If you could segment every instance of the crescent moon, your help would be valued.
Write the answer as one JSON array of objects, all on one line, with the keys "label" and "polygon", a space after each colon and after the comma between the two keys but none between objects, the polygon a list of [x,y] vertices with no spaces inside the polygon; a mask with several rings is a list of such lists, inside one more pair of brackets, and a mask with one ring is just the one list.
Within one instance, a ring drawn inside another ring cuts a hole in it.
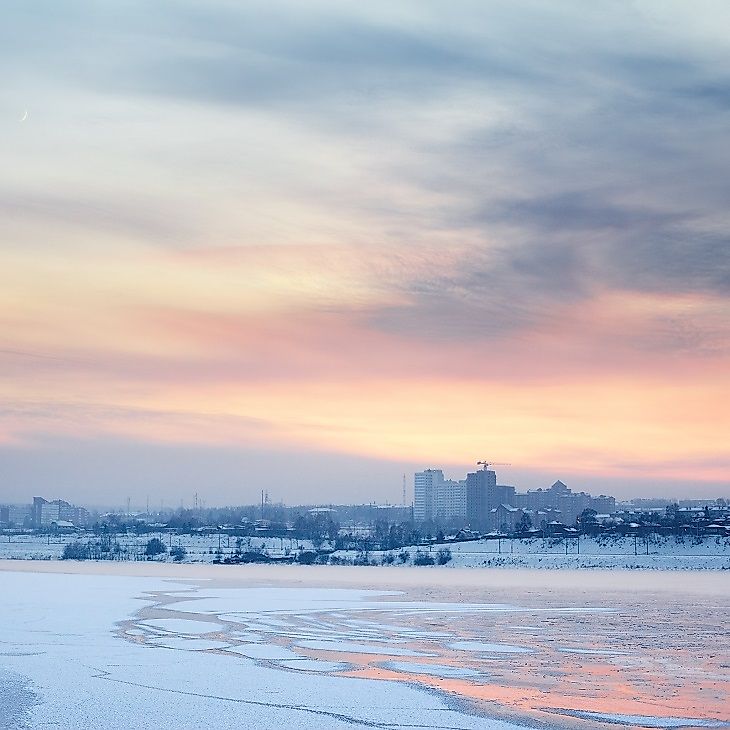
[{"label": "crescent moon", "polygon": [[19,121],[21,121],[22,122],[27,120],[28,116],[28,110],[25,110],[22,116]]}]

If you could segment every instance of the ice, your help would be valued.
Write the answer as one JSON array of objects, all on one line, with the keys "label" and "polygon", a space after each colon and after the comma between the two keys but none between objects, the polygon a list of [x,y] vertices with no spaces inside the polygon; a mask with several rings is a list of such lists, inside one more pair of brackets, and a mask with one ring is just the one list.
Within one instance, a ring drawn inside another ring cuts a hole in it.
[{"label": "ice", "polygon": [[[518,727],[555,725],[556,712],[571,716],[571,726],[594,729],[604,724],[656,727],[721,727],[724,673],[718,632],[726,616],[727,583],[714,576],[693,576],[703,584],[697,593],[683,593],[689,578],[680,576],[665,597],[643,584],[626,592],[624,575],[606,588],[586,590],[586,574],[551,576],[550,588],[543,592],[532,575],[523,589],[502,585],[514,576],[501,572],[492,588],[475,587],[473,581],[490,579],[472,572],[457,594],[435,577],[453,575],[453,571],[392,571],[418,581],[406,596],[359,588],[323,589],[299,576],[296,584],[252,585],[245,570],[215,570],[219,583],[184,589],[163,579],[82,574],[96,567],[63,565],[69,575],[0,571],[0,720],[25,728],[168,730],[209,726],[221,730],[245,727],[338,730],[351,727],[476,730],[514,730]],[[460,595],[473,603],[430,603],[419,598],[437,593],[448,597]],[[620,674],[607,674],[605,655],[622,652]],[[516,626],[510,612],[519,613],[540,626]],[[517,725],[480,714],[493,711],[516,717]],[[580,696],[581,711],[552,709],[569,707]],[[446,639],[427,629],[449,627]],[[637,715],[661,706],[660,717]],[[210,629],[225,632],[226,642],[211,636]],[[574,582],[560,593],[553,581]],[[228,611],[234,623],[217,624]],[[524,604],[478,602],[490,598]],[[363,571],[363,580],[372,580],[373,571]],[[108,565],[106,571],[122,570],[124,566]],[[423,575],[432,581],[424,591]],[[489,661],[489,673],[479,670]],[[254,637],[259,643],[240,643]]]},{"label": "ice", "polygon": [[477,641],[457,641],[448,644],[449,648],[465,651],[474,652],[512,654],[530,653],[534,650],[528,648],[506,644],[496,643],[488,643]]},{"label": "ice", "polygon": [[263,636],[260,634],[249,632],[243,632],[233,631],[235,632],[230,632],[226,635],[234,639],[245,642],[253,642],[251,643],[259,642],[264,640]]},{"label": "ice", "polygon": [[591,712],[581,711],[565,711],[562,713],[576,717],[621,725],[636,726],[648,728],[691,728],[696,727],[719,728],[730,728],[730,721],[718,721],[694,718],[665,717]]},{"label": "ice", "polygon": [[565,653],[606,656],[624,656],[631,655],[631,652],[620,650],[594,649],[561,647],[560,647],[558,651]]},{"label": "ice", "polygon": [[202,621],[169,618],[167,619],[148,619],[137,624],[141,628],[149,627],[179,634],[196,635],[219,632],[223,627],[219,624]]},{"label": "ice", "polygon": [[303,657],[284,647],[270,644],[250,644],[252,645],[229,646],[228,651],[236,653],[252,659],[281,660],[302,659]]},{"label": "ice", "polygon": [[169,636],[171,637],[156,638],[145,642],[145,646],[153,646],[161,648],[190,651],[203,651],[228,648],[231,645],[225,642],[209,640]]},{"label": "ice", "polygon": [[343,662],[332,662],[324,660],[302,659],[286,660],[275,662],[279,665],[285,668],[303,671],[326,672],[328,673],[345,671],[352,667],[350,664]]},{"label": "ice", "polygon": [[387,662],[382,665],[385,668],[400,672],[418,674],[423,674],[446,678],[476,678],[484,675],[483,673],[469,668],[435,664],[420,664],[405,662],[397,662]]},{"label": "ice", "polygon": [[[239,730],[244,727],[309,730],[352,730],[353,726],[378,727],[442,728],[516,730],[517,726],[454,709],[437,696],[406,684],[336,676],[327,672],[340,670],[340,665],[296,659],[281,667],[267,666],[226,652],[194,651],[170,651],[162,647],[121,638],[116,633],[118,623],[132,619],[137,610],[154,602],[149,593],[170,588],[161,579],[92,575],[64,575],[0,572],[3,591],[0,613],[3,640],[17,648],[45,652],[40,656],[0,657],[2,717],[30,728],[50,726],[73,730],[173,730],[211,726],[219,730]],[[201,646],[201,639],[168,636],[154,639],[168,644],[176,637],[180,647]],[[317,589],[311,589],[308,597],[322,608],[331,608],[326,592],[317,602]],[[263,592],[258,594],[260,611],[267,608]],[[298,671],[293,682],[291,668],[311,671]],[[346,603],[357,603],[357,593]]]},{"label": "ice", "polygon": [[431,656],[430,654],[405,648],[385,645],[378,645],[364,644],[352,642],[318,640],[305,640],[297,643],[299,647],[332,652],[397,656],[406,656],[419,657]]}]

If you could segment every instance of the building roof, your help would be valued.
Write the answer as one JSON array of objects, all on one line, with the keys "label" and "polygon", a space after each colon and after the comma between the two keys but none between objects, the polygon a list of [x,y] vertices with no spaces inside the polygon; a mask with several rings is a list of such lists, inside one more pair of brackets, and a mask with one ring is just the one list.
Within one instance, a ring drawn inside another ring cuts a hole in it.
[{"label": "building roof", "polygon": [[520,511],[520,509],[507,504],[502,503],[496,508],[494,508],[490,511],[495,514],[500,508],[509,512],[515,512]]}]

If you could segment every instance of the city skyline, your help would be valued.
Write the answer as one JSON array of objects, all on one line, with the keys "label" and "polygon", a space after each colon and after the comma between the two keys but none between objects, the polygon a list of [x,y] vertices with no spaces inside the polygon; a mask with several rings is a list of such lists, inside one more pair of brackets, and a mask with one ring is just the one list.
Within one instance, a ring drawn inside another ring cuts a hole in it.
[{"label": "city skyline", "polygon": [[[265,498],[266,505],[284,505],[291,507],[346,505],[378,505],[419,509],[417,495],[419,476],[432,472],[438,476],[443,494],[439,499],[446,499],[450,505],[442,516],[457,515],[466,510],[466,486],[469,479],[481,472],[494,475],[493,481],[502,496],[498,500],[510,503],[509,494],[524,498],[527,494],[546,491],[558,485],[583,495],[588,486],[584,483],[566,485],[558,476],[551,482],[529,481],[511,481],[498,475],[493,466],[487,472],[485,462],[481,461],[459,473],[432,465],[409,473],[403,473],[396,491],[391,484],[386,484],[384,492],[378,483],[370,496],[361,492],[360,499],[348,500],[342,497],[348,493],[340,489],[333,492],[326,498],[324,493],[292,491],[293,499],[284,498],[285,489],[255,488],[249,485],[238,490],[236,499],[219,501],[210,498],[209,493],[196,491],[191,492],[181,491],[166,499],[155,492],[144,494],[137,489],[130,489],[128,493],[115,495],[116,499],[105,501],[89,501],[74,497],[80,492],[71,489],[49,490],[55,500],[69,498],[76,501],[83,501],[84,506],[97,510],[125,513],[168,513],[183,510],[199,510],[260,505]],[[607,487],[591,496],[597,499],[609,498],[625,504],[646,501],[672,502],[713,501],[730,498],[729,493],[700,493],[690,488],[674,493],[658,491],[654,493],[638,492],[625,484],[617,492]],[[45,486],[35,490],[17,490],[15,498],[9,497],[6,489],[0,504],[24,505],[39,492],[48,492]]]},{"label": "city skyline", "polygon": [[561,479],[577,490],[628,496],[729,496],[730,307],[728,97],[730,8],[723,2],[513,3],[307,3],[164,3],[158,7],[135,1],[118,8],[76,0],[69,3],[9,3],[0,34],[5,83],[0,98],[4,164],[0,174],[0,298],[0,501],[13,501],[36,490],[91,504],[201,494],[212,504],[245,501],[265,489],[288,502],[367,498],[398,501],[402,476],[434,463],[452,473],[468,471],[479,457],[505,462],[504,480],[529,490]]}]

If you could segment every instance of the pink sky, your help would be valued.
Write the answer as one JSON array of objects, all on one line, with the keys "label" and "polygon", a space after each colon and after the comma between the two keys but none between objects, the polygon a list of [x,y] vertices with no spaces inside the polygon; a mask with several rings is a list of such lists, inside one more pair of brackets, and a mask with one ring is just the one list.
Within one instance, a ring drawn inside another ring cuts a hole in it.
[{"label": "pink sky", "polygon": [[[714,4],[715,23],[677,2],[603,8],[534,2],[527,15],[502,2],[446,11],[416,3],[355,8],[320,2],[309,16],[290,3],[241,9],[213,2],[203,22],[178,8],[174,34],[163,16],[133,8],[120,14],[71,16],[59,7],[38,21],[19,9],[8,22],[23,51],[2,50],[10,61],[2,131],[10,145],[0,182],[3,241],[0,251],[0,448],[8,466],[0,482],[0,501],[44,493],[108,503],[122,493],[172,495],[182,481],[219,502],[252,499],[262,484],[291,502],[398,498],[402,471],[434,465],[459,476],[480,457],[512,463],[502,478],[527,489],[561,478],[574,487],[628,494],[728,495],[730,360],[726,114],[714,80],[721,69],[730,72],[730,42],[717,30],[728,10]],[[116,444],[121,455],[111,476],[100,467]],[[73,39],[86,27],[97,40],[81,49]],[[287,454],[305,455],[306,467],[286,466]]]}]

